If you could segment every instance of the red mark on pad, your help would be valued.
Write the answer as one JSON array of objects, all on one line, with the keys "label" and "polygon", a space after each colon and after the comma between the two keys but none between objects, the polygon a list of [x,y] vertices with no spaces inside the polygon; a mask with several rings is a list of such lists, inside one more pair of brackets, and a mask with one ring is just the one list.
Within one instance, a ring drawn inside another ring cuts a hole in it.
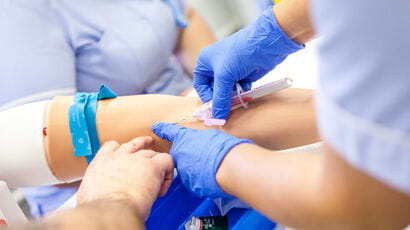
[{"label": "red mark on pad", "polygon": [[7,225],[6,220],[2,219],[0,219],[0,227],[7,227]]},{"label": "red mark on pad", "polygon": [[47,127],[44,127],[42,131],[43,132],[43,136],[47,136]]}]

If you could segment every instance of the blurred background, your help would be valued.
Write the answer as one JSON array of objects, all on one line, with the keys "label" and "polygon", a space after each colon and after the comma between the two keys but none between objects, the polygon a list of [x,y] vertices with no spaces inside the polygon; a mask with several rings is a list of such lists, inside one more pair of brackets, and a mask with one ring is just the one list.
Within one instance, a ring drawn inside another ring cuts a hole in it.
[{"label": "blurred background", "polygon": [[198,12],[200,12],[214,32],[217,39],[221,39],[231,34],[241,28],[245,26],[254,20],[255,20],[260,11],[261,10],[267,8],[274,3],[270,0],[187,0],[187,3],[194,7]]}]

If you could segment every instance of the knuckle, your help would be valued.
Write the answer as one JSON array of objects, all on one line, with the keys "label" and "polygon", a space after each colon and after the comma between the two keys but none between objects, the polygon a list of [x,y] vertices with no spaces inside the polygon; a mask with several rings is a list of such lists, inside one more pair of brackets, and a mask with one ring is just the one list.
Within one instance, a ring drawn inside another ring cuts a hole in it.
[{"label": "knuckle", "polygon": [[125,149],[130,149],[134,147],[135,146],[134,143],[130,142],[125,143],[121,144],[120,148]]},{"label": "knuckle", "polygon": [[160,156],[169,161],[173,161],[173,159],[171,155],[167,153],[159,153],[158,156]]},{"label": "knuckle", "polygon": [[105,142],[103,146],[108,147],[119,147],[119,143],[115,141],[111,140],[106,142]]},{"label": "knuckle", "polygon": [[156,152],[152,150],[140,150],[139,153],[142,154],[146,154],[144,155],[151,154],[155,154]]}]

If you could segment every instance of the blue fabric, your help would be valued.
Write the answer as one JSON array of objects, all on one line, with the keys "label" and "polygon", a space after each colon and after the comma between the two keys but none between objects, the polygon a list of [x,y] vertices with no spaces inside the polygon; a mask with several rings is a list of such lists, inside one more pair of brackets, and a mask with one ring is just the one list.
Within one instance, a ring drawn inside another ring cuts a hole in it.
[{"label": "blue fabric", "polygon": [[341,156],[354,166],[397,190],[410,194],[410,68],[409,62],[410,58],[410,1],[399,1],[367,0],[358,1],[352,0],[339,1],[333,0],[315,0],[312,8],[316,30],[322,37],[318,48],[320,65],[320,89],[316,97],[319,124],[322,135]]},{"label": "blue fabric", "polygon": [[74,157],[85,157],[88,164],[93,160],[100,147],[96,125],[96,113],[98,105],[97,101],[103,99],[114,98],[118,96],[106,86],[103,85],[97,93],[77,93],[73,99],[74,103],[70,107],[68,113],[70,132],[72,140],[74,152]]},{"label": "blue fabric", "polygon": [[57,209],[76,193],[78,189],[74,187],[72,188],[60,188],[53,186],[42,186],[44,187],[30,188],[24,188],[24,194],[26,197],[31,211],[31,215],[36,218],[40,218],[44,215]]},{"label": "blue fabric", "polygon": [[[179,29],[175,22],[172,10],[163,0],[142,0],[128,1],[106,0],[0,0],[0,105],[0,111],[17,105],[51,98],[58,95],[72,95],[76,92],[95,92],[103,84],[108,85],[120,95],[155,93],[178,95],[193,84],[176,58],[173,52],[177,44]],[[75,189],[62,188],[58,189],[51,186],[23,189],[31,206],[33,216],[39,216],[58,207],[71,195],[75,193]],[[172,0],[173,4],[183,11],[184,5],[182,0]]]},{"label": "blue fabric", "polygon": [[187,18],[181,10],[170,0],[164,0],[171,8],[173,12],[176,24],[180,27],[183,28],[187,28],[189,23]]},{"label": "blue fabric", "polygon": [[271,8],[267,8],[256,21],[233,35],[203,49],[200,54],[194,72],[194,87],[198,93],[203,102],[207,102],[213,99],[213,118],[222,119],[226,119],[230,112],[232,92],[236,83],[241,83],[245,91],[251,89],[251,83],[262,77],[285,59],[290,54],[305,47],[296,43],[287,37],[280,28],[276,21]]},{"label": "blue fabric", "polygon": [[183,183],[186,188],[200,197],[222,198],[234,198],[223,191],[217,183],[215,176],[220,164],[228,152],[234,147],[243,143],[254,143],[246,139],[240,139],[215,129],[207,130],[198,130],[185,128],[175,124],[167,123],[158,123],[153,126],[153,132],[161,138],[172,142],[170,153],[174,160],[177,169]]}]

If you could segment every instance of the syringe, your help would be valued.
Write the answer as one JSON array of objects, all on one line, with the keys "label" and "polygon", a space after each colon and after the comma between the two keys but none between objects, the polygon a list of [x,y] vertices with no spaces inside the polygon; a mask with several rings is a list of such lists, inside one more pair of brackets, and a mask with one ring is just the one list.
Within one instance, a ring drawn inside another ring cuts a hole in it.
[{"label": "syringe", "polygon": [[[241,93],[240,86],[237,90],[237,95],[232,97],[232,103],[231,110],[234,110],[243,107],[247,108],[247,102],[251,101],[277,91],[290,87],[293,82],[291,78],[285,78],[280,80],[269,83],[260,87],[255,88],[245,92]],[[215,125],[223,126],[225,124],[225,120],[219,119],[212,119],[212,101],[208,101],[210,102],[205,103],[199,107],[194,111],[192,115],[183,118],[174,123],[176,124],[189,119],[196,118],[200,120],[204,120],[206,124],[210,126]]]}]

